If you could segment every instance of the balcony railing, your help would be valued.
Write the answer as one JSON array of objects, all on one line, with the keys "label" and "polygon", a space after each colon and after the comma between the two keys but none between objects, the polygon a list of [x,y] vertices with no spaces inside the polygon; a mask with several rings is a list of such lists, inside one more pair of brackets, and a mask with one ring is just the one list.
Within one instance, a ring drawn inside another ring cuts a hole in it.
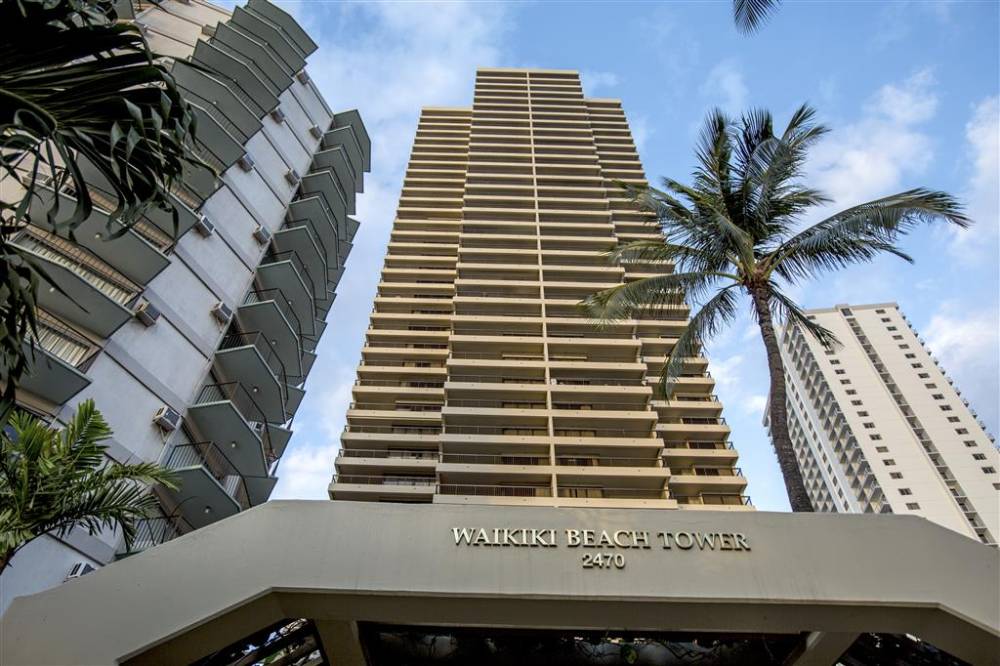
[{"label": "balcony railing", "polygon": [[37,346],[68,364],[82,371],[86,371],[92,361],[96,356],[98,347],[79,334],[52,318],[38,312],[37,323],[37,333],[31,336]]},{"label": "balcony railing", "polygon": [[673,467],[672,471],[674,475],[702,476],[705,477],[743,477],[741,468],[737,467],[731,468],[709,467],[701,467],[679,468]]},{"label": "balcony railing", "polygon": [[219,351],[250,347],[256,349],[279,383],[283,400],[287,400],[288,377],[285,367],[276,350],[262,333],[258,331],[243,333],[230,333],[224,336],[219,346]]},{"label": "balcony railing", "polygon": [[428,435],[439,435],[441,432],[441,426],[380,426],[358,425],[349,424],[345,427],[344,432],[357,433],[386,434],[405,434]]},{"label": "balcony railing", "polygon": [[388,459],[419,460],[439,460],[439,454],[437,450],[414,450],[392,449],[347,449],[341,448],[338,453],[337,458],[365,458]]},{"label": "balcony railing", "polygon": [[32,251],[59,265],[63,266],[89,283],[108,297],[123,306],[129,304],[142,289],[99,259],[70,242],[39,229],[26,228],[15,237],[14,241],[18,246]]},{"label": "balcony railing", "polygon": [[444,463],[483,465],[550,465],[550,459],[548,455],[525,454],[521,455],[502,455],[454,453],[442,453],[439,460]]},{"label": "balcony railing", "polygon": [[193,405],[200,405],[221,402],[230,402],[243,419],[260,439],[265,453],[270,462],[278,458],[271,444],[267,424],[267,420],[262,409],[257,404],[250,392],[237,382],[219,384],[210,384],[203,387],[194,401]]},{"label": "balcony railing", "polygon": [[301,324],[299,319],[292,308],[290,302],[278,288],[258,290],[253,290],[249,291],[243,301],[243,305],[251,305],[266,302],[274,302],[279,310],[293,328],[294,332],[301,338]]},{"label": "balcony railing", "polygon": [[[447,425],[444,434],[471,434],[517,436],[548,436],[548,428],[467,426]],[[555,437],[593,438],[598,437],[621,438],[636,438],[653,439],[651,430],[619,429],[557,429],[553,432]]]},{"label": "balcony railing", "polygon": [[450,375],[446,380],[450,382],[469,383],[500,383],[523,384],[544,384],[545,380],[541,377],[527,377],[511,376],[489,375]]},{"label": "balcony railing", "polygon": [[440,412],[442,407],[440,404],[410,404],[381,402],[353,402],[349,405],[349,409],[356,410],[398,411],[411,412]]},{"label": "balcony railing", "polygon": [[293,249],[282,252],[270,252],[261,259],[261,265],[268,265],[286,262],[290,262],[304,283],[308,288],[311,296],[315,295],[316,291],[313,281],[301,260]]},{"label": "balcony railing", "polygon": [[376,380],[360,378],[355,381],[355,386],[373,386],[409,388],[444,388],[444,381],[421,381],[399,380]]},{"label": "balcony railing", "polygon": [[198,442],[175,446],[170,452],[164,464],[168,469],[176,470],[200,466],[206,469],[230,497],[234,499],[242,509],[250,508],[251,504],[244,477],[221,449],[214,442]]},{"label": "balcony railing", "polygon": [[485,496],[500,497],[552,497],[551,486],[512,485],[479,485],[457,484],[440,484],[437,489],[438,494],[447,495]]},{"label": "balcony railing", "polygon": [[713,441],[672,441],[664,443],[664,447],[668,449],[710,450],[734,450],[734,444],[730,441],[719,442]]},{"label": "balcony railing", "polygon": [[695,495],[671,495],[679,504],[719,505],[748,506],[752,506],[752,502],[750,496],[732,494],[710,493],[703,493]]},{"label": "balcony railing", "polygon": [[699,425],[726,425],[726,419],[721,417],[717,418],[707,417],[676,417],[674,418],[661,418],[658,423],[665,424],[676,424]]},{"label": "balcony railing", "polygon": [[589,467],[644,467],[659,468],[663,467],[662,459],[658,457],[615,457],[593,456],[579,456],[561,455],[556,457],[556,464],[562,466]]},{"label": "balcony railing", "polygon": [[644,488],[577,486],[559,486],[558,491],[558,497],[596,499],[648,499],[652,500],[667,499],[666,490],[655,488]]},{"label": "balcony railing", "polygon": [[147,549],[171,540],[194,529],[180,516],[165,517],[159,517],[143,518],[136,522],[135,536],[130,549],[126,549],[124,543],[117,556],[122,557],[141,552]]},{"label": "balcony railing", "polygon": [[363,475],[350,475],[338,474],[333,477],[333,483],[369,485],[394,486],[412,486],[431,487],[432,491],[436,483],[436,477],[406,476],[385,476]]}]

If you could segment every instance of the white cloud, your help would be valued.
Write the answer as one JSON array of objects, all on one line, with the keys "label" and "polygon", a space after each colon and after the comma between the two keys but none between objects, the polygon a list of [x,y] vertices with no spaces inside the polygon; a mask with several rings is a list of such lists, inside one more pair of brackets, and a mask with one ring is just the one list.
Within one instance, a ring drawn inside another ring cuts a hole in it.
[{"label": "white cloud", "polygon": [[612,72],[600,71],[583,71],[580,76],[585,97],[600,97],[597,91],[603,88],[612,88],[618,85],[619,81],[618,76]]},{"label": "white cloud", "polygon": [[763,410],[767,403],[767,395],[755,394],[746,397],[742,400],[741,405],[745,413],[752,415],[763,415]]},{"label": "white cloud", "polygon": [[836,128],[815,147],[809,162],[810,181],[834,199],[832,207],[839,209],[891,193],[902,185],[904,177],[922,174],[933,158],[932,142],[920,126],[934,116],[937,106],[937,97],[934,91],[934,78],[929,70],[921,70],[900,84],[891,83],[883,86],[866,106],[862,117],[854,123]]},{"label": "white cloud", "polygon": [[512,6],[500,3],[445,2],[437,3],[327,3],[305,2],[291,6],[306,29],[320,45],[307,67],[332,110],[359,109],[373,143],[372,172],[365,177],[365,194],[359,195],[356,216],[361,222],[333,310],[307,385],[308,391],[294,422],[296,432],[281,463],[274,498],[323,498],[334,469],[334,459],[351,395],[351,388],[408,157],[422,106],[471,106],[475,68],[503,65],[502,47],[512,17]]},{"label": "white cloud", "polygon": [[727,59],[717,64],[709,72],[699,91],[703,97],[707,98],[730,114],[738,114],[742,112],[747,103],[749,91],[744,79],[742,71],[736,59]]},{"label": "white cloud", "polygon": [[1000,358],[997,351],[1000,346],[1000,313],[995,309],[988,311],[973,311],[946,303],[933,316],[929,324],[922,328],[927,346],[940,361],[941,365],[955,381],[955,386],[963,390],[963,395],[996,435],[1000,423],[998,387],[998,377],[1000,373]]},{"label": "white cloud", "polygon": [[718,386],[723,388],[737,385],[741,382],[740,369],[744,361],[744,357],[738,353],[725,358],[711,359],[710,371]]},{"label": "white cloud", "polygon": [[647,117],[641,114],[626,114],[636,148],[641,155],[650,137],[653,133],[653,129],[649,126],[649,122]]},{"label": "white cloud", "polygon": [[994,96],[985,99],[975,106],[972,116],[966,125],[965,131],[967,150],[972,167],[972,175],[963,196],[968,208],[968,214],[976,223],[967,230],[953,229],[955,236],[950,249],[966,257],[972,255],[980,259],[996,260],[998,247],[998,226],[1000,218],[1000,98]]}]

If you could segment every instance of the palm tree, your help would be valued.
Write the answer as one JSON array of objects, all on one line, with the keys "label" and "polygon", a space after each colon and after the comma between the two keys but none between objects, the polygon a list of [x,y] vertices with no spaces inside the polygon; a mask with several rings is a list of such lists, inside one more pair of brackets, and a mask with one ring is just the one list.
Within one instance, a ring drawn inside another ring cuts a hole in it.
[{"label": "palm tree", "polygon": [[[182,97],[165,64],[150,51],[144,37],[136,25],[117,21],[113,0],[0,0],[0,25],[4,25],[4,38],[0,43],[0,186],[4,187],[0,207],[0,385],[3,389],[0,418],[13,408],[15,384],[28,368],[26,349],[35,330],[35,296],[40,280],[51,282],[29,256],[7,241],[29,221],[68,233],[91,215],[93,204],[80,166],[83,159],[99,172],[115,192],[117,206],[108,218],[108,237],[120,235],[152,207],[176,213],[167,194],[173,182],[181,177],[185,164],[205,165],[190,152],[195,128],[195,114]],[[71,188],[78,202],[71,211],[59,210],[59,197],[54,197],[42,219],[31,220],[28,209],[44,179],[54,192]]]},{"label": "palm tree", "polygon": [[733,8],[734,20],[739,30],[745,34],[754,33],[777,8],[782,0],[733,0]]},{"label": "palm tree", "polygon": [[944,192],[913,189],[848,208],[803,229],[799,221],[812,209],[830,202],[822,193],[800,184],[808,149],[828,130],[814,121],[815,111],[806,104],[798,109],[781,135],[774,134],[771,114],[757,109],[737,121],[716,110],[710,114],[700,137],[692,186],[664,178],[663,189],[626,187],[638,208],[651,214],[664,233],[664,239],[627,242],[609,251],[609,260],[620,265],[655,263],[674,266],[674,272],[629,282],[590,296],[581,304],[590,315],[603,320],[627,318],[691,300],[695,313],[674,346],[662,374],[659,390],[668,395],[685,359],[698,354],[702,345],[737,316],[741,296],[748,298],[766,350],[770,377],[769,417],[772,438],[793,511],[812,511],[791,444],[787,426],[784,372],[773,320],[802,328],[827,346],[837,342],[831,332],[809,320],[786,290],[790,286],[853,263],[868,262],[885,252],[912,262],[896,243],[901,236],[920,224],[941,221],[965,227],[971,223],[956,200]]},{"label": "palm tree", "polygon": [[126,545],[130,547],[136,533],[136,521],[152,513],[158,503],[146,486],[154,483],[176,489],[173,473],[153,463],[123,464],[111,461],[105,455],[107,446],[101,444],[113,434],[92,400],[80,404],[75,415],[63,430],[52,428],[36,416],[15,410],[0,437],[0,575],[21,548],[44,534],[63,536],[79,525],[93,534],[105,529],[121,529]]}]

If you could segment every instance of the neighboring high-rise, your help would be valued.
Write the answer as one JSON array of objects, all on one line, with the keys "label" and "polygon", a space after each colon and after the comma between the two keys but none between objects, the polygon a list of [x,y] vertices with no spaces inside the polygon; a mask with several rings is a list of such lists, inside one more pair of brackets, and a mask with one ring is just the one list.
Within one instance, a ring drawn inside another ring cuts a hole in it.
[{"label": "neighboring high-rise", "polygon": [[[158,461],[177,472],[182,487],[176,492],[159,491],[163,515],[140,524],[137,551],[266,501],[274,485],[277,464],[291,436],[290,422],[303,397],[303,389],[358,223],[350,217],[364,172],[370,170],[370,142],[357,111],[332,113],[305,71],[305,58],[318,47],[287,13],[265,0],[255,0],[229,11],[198,0],[164,0],[158,3],[120,2],[120,18],[138,21],[154,52],[170,57],[173,76],[197,114],[198,154],[219,173],[192,168],[172,192],[180,220],[175,237],[172,217],[156,211],[119,238],[105,239],[106,210],[113,209],[105,183],[88,171],[90,191],[100,207],[76,232],[77,244],[42,227],[27,226],[13,242],[31,252],[63,291],[43,288],[39,294],[38,360],[18,392],[22,407],[56,423],[66,420],[81,400],[93,398],[116,432],[109,454],[118,461]],[[15,596],[45,589],[120,556],[118,535],[91,536],[77,530],[65,538],[43,537],[21,551],[3,577],[0,610]],[[73,198],[73,191],[48,192],[47,197]]]},{"label": "neighboring high-rise", "polygon": [[789,429],[808,491],[816,511],[915,514],[987,543],[996,543],[1000,533],[1000,460],[992,438],[895,303],[848,305],[806,311],[810,319],[832,331],[841,344],[828,350],[795,325],[779,333],[788,384]]},{"label": "neighboring high-rise", "polygon": [[330,493],[334,500],[666,508],[748,508],[745,485],[704,357],[690,357],[670,400],[655,400],[652,390],[674,341],[687,324],[688,307],[679,305],[638,320],[622,321],[600,328],[580,313],[578,302],[596,291],[672,268],[662,265],[611,267],[601,253],[619,241],[662,238],[646,216],[633,208],[617,182],[647,183],[619,100],[585,99],[576,71],[484,69],[477,72],[472,108],[427,108],[422,111],[367,335]]}]

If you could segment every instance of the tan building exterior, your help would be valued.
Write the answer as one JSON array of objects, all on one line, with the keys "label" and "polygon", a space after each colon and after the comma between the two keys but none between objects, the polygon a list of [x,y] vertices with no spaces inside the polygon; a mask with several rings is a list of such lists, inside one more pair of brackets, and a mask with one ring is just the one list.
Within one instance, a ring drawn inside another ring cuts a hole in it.
[{"label": "tan building exterior", "polygon": [[983,542],[994,544],[1000,535],[1000,462],[994,441],[895,303],[848,305],[806,311],[809,317],[833,332],[841,344],[833,350],[826,350],[815,339],[793,326],[780,333],[788,381],[789,427],[811,499],[817,511],[902,513],[918,515]]},{"label": "tan building exterior", "polygon": [[333,499],[374,501],[664,508],[749,508],[745,485],[704,357],[691,358],[671,400],[655,400],[652,389],[674,340],[687,324],[686,305],[640,320],[624,321],[599,329],[577,309],[580,300],[601,289],[671,268],[664,266],[610,267],[601,253],[620,241],[661,237],[631,205],[614,181],[643,185],[646,180],[619,100],[585,99],[576,71],[485,69],[477,71],[473,108],[426,108],[422,112],[375,302],[330,494]]}]

